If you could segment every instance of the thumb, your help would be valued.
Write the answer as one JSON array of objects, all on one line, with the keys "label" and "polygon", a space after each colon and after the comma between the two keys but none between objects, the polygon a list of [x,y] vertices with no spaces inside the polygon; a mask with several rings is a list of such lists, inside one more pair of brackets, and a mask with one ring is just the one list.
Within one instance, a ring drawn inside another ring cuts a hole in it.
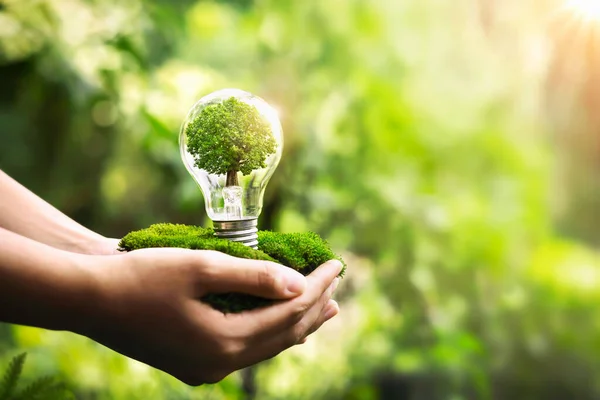
[{"label": "thumb", "polygon": [[287,299],[295,297],[303,293],[306,287],[306,277],[291,268],[270,261],[244,259],[230,256],[223,253],[215,253],[202,285],[207,293],[227,293],[231,292],[248,294],[271,299]]}]

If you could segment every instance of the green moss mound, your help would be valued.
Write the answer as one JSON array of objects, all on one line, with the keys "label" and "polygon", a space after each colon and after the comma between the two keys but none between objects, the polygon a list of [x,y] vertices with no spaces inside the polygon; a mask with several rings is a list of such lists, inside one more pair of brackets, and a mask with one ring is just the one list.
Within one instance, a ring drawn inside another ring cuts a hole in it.
[{"label": "green moss mound", "polygon": [[[331,259],[339,259],[345,266],[339,276],[344,276],[346,265],[342,259],[333,253],[327,242],[318,235],[312,232],[302,233],[282,233],[266,231],[258,231],[258,250],[247,247],[239,243],[214,237],[214,231],[210,228],[204,228],[196,226],[163,223],[153,225],[148,228],[132,232],[121,239],[118,247],[123,251],[131,251],[145,248],[168,247],[174,247],[198,250],[216,250],[237,257],[251,259],[273,261],[294,269],[304,275],[308,275],[320,265]],[[272,304],[271,300],[239,293],[225,293],[223,294],[210,294],[201,299],[215,308],[223,312],[239,312]]]}]

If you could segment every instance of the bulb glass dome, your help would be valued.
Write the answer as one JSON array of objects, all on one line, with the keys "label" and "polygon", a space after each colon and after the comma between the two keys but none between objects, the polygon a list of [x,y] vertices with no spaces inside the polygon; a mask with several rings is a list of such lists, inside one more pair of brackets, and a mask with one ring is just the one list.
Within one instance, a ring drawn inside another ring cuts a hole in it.
[{"label": "bulb glass dome", "polygon": [[283,147],[283,137],[281,124],[276,111],[262,99],[247,92],[236,89],[224,89],[210,94],[200,99],[190,110],[181,128],[180,135],[180,150],[182,159],[187,169],[200,187],[204,195],[206,212],[213,221],[234,221],[256,219],[261,213],[265,188],[280,160]]}]

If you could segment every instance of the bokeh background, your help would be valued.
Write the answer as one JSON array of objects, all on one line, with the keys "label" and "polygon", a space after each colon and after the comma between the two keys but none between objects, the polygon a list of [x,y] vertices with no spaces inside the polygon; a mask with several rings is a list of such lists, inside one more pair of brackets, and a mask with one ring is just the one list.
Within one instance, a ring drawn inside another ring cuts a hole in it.
[{"label": "bokeh background", "polygon": [[113,238],[160,221],[207,225],[202,196],[180,161],[177,143],[179,127],[191,105],[203,95],[224,87],[238,87],[261,96],[278,109],[286,135],[283,159],[267,189],[261,227],[282,231],[316,231],[325,237],[350,266],[338,293],[342,313],[302,345],[245,372],[234,374],[217,385],[194,388],[73,334],[0,324],[0,367],[21,350],[29,353],[25,376],[58,375],[80,399],[451,399],[600,399],[600,163],[600,5],[598,1],[402,0],[229,0],[5,0],[0,2],[0,168],[84,225]]}]

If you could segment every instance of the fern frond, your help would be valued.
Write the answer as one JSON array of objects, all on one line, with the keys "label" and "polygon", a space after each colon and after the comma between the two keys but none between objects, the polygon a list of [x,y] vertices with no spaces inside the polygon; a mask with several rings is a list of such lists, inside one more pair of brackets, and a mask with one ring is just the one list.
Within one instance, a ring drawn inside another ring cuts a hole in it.
[{"label": "fern frond", "polygon": [[0,389],[0,400],[9,400],[10,396],[14,391],[16,387],[21,374],[26,357],[26,353],[22,353],[14,357],[11,361],[5,373],[2,381],[2,385]]},{"label": "fern frond", "polygon": [[34,400],[51,398],[51,395],[64,390],[64,384],[56,382],[55,378],[49,376],[40,378],[31,383],[27,386],[18,394],[11,398],[10,400]]}]

